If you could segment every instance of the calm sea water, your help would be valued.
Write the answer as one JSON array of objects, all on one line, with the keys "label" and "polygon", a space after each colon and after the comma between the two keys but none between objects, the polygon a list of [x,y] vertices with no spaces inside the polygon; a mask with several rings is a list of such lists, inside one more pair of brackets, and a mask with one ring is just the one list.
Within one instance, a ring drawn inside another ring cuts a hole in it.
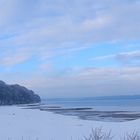
[{"label": "calm sea water", "polygon": [[48,105],[53,106],[58,106],[66,108],[79,107],[89,107],[94,108],[98,110],[121,110],[136,111],[140,111],[140,100],[139,96],[137,97],[113,97],[105,98],[107,97],[95,98],[73,98],[67,99],[69,98],[57,99],[59,98],[51,99],[47,99],[43,101]]}]

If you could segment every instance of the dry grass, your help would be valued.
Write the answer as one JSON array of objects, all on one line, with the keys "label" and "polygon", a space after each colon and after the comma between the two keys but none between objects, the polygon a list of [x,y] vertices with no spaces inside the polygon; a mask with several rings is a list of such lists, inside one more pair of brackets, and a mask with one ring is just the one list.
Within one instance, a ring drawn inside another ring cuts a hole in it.
[{"label": "dry grass", "polygon": [[[93,128],[89,136],[87,138],[86,136],[81,140],[114,140],[115,137],[112,135],[111,131],[107,132],[103,131],[103,129],[101,128],[95,128],[94,130]],[[131,133],[127,133],[121,138],[117,140],[140,140],[140,133],[139,133],[136,131],[135,131]],[[30,138],[28,139],[23,137],[19,140],[41,140],[38,138],[32,139]],[[15,139],[9,138],[6,140],[13,140]],[[72,140],[72,138],[70,139]]]},{"label": "dry grass", "polygon": [[138,132],[135,131],[131,133],[127,133],[121,140],[140,140],[140,136]]},{"label": "dry grass", "polygon": [[[107,132],[104,132],[102,128],[95,128],[94,130],[93,128],[89,136],[88,137],[84,137],[84,140],[113,140],[114,138],[114,136],[112,136],[111,131]],[[135,131],[131,133],[126,133],[123,138],[120,138],[120,140],[140,140],[140,134],[136,131]]]},{"label": "dry grass", "polygon": [[111,136],[111,131],[107,132],[107,133],[102,130],[104,129],[100,128],[94,128],[96,129],[92,129],[92,131],[90,135],[88,136],[90,137],[84,137],[85,140],[112,140],[113,138],[112,134]]}]

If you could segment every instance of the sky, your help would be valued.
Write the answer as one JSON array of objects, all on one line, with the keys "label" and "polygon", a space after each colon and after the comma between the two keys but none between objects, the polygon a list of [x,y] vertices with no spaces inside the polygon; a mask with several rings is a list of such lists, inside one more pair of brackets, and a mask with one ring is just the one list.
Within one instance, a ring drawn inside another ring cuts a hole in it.
[{"label": "sky", "polygon": [[139,17],[140,9],[140,0],[0,0],[0,79],[10,84],[18,83],[31,89],[43,97],[76,97],[126,95],[140,95],[140,15]]}]

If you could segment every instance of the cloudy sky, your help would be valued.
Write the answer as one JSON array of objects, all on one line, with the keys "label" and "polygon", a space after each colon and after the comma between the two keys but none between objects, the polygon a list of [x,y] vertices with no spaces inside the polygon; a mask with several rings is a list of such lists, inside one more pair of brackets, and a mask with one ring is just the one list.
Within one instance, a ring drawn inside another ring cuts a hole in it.
[{"label": "cloudy sky", "polygon": [[129,95],[140,94],[140,14],[140,0],[0,0],[0,79],[10,84],[18,83],[30,88],[40,95],[48,97],[73,97],[94,96],[117,95]]}]

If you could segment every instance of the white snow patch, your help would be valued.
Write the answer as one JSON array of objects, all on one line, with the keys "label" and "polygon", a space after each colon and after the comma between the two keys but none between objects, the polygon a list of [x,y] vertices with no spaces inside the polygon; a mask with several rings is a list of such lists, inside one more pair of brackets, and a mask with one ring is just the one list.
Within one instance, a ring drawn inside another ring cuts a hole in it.
[{"label": "white snow patch", "polygon": [[11,106],[7,106],[3,107],[0,107],[0,140],[8,140],[8,138],[11,140],[22,140],[22,136],[25,140],[36,140],[36,138],[39,138],[39,140],[71,140],[71,138],[74,140],[82,139],[84,136],[88,136],[90,133],[92,128],[96,128],[103,127],[103,130],[106,131],[112,130],[112,134],[115,135],[115,140],[118,140],[120,136],[124,135],[124,133],[129,132],[131,132],[135,130],[139,131],[140,129],[140,120],[131,121],[127,122],[105,122],[93,121],[81,120],[76,117],[59,115],[60,114],[54,114],[50,112],[37,110],[37,109],[32,110],[30,109],[22,109],[21,107]]}]

